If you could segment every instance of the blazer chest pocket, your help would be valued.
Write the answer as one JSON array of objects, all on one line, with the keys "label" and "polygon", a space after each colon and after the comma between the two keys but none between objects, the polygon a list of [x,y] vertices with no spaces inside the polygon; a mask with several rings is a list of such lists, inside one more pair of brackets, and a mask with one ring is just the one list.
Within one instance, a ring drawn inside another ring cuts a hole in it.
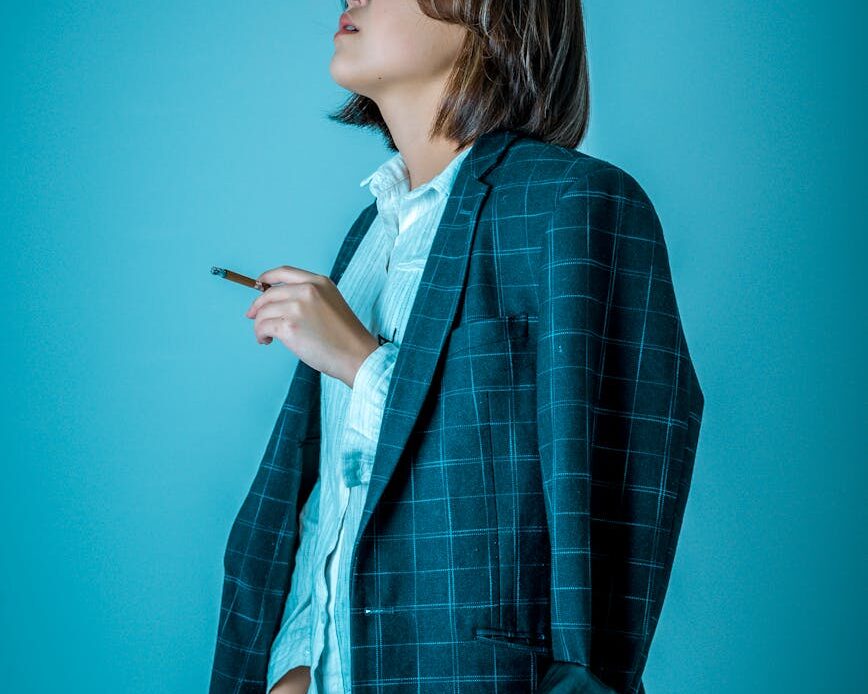
[{"label": "blazer chest pocket", "polygon": [[[463,413],[468,417],[475,415],[478,424],[487,427],[497,418],[500,423],[513,423],[512,433],[522,433],[522,444],[535,443],[535,380],[537,315],[518,314],[483,318],[459,324],[449,335],[445,351],[444,373],[440,382],[441,394],[447,401],[447,408],[450,414]],[[489,400],[493,401],[489,412]],[[529,424],[533,430],[528,432]]]},{"label": "blazer chest pocket", "polygon": [[526,339],[529,334],[529,317],[526,313],[516,315],[496,316],[477,319],[462,323],[457,326],[450,332],[447,351],[450,356],[473,351],[496,343]]},{"label": "blazer chest pocket", "polygon": [[482,318],[459,324],[449,334],[445,354],[444,389],[474,392],[479,396],[484,396],[483,391],[507,388],[516,369],[524,369],[523,379],[532,378],[533,374],[527,373],[527,364],[532,364],[535,348],[536,316],[518,314]]}]

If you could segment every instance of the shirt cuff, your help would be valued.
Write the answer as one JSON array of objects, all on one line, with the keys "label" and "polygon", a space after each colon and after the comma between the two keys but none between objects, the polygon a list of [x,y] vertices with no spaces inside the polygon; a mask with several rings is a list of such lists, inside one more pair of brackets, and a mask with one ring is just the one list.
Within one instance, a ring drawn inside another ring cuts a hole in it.
[{"label": "shirt cuff", "polygon": [[341,444],[341,455],[344,480],[347,486],[354,486],[369,480],[377,445],[386,397],[399,348],[393,342],[385,342],[370,353],[360,366],[354,380],[346,415],[344,432]]}]

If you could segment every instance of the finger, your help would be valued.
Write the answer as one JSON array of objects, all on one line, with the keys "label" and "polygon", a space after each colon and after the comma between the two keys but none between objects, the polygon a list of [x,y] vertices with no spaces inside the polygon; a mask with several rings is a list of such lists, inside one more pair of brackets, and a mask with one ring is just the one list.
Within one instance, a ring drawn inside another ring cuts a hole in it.
[{"label": "finger", "polygon": [[280,331],[283,327],[285,320],[281,315],[277,317],[271,318],[258,321],[254,328],[257,340],[261,344],[269,344],[274,337],[279,337]]},{"label": "finger", "polygon": [[258,297],[254,301],[245,313],[247,317],[254,318],[263,305],[274,301],[288,298],[290,289],[285,285],[271,287],[266,290]]},{"label": "finger", "polygon": [[257,320],[254,326],[255,340],[260,344],[267,344],[267,340],[272,336],[269,333],[269,327],[265,321]]},{"label": "finger", "polygon": [[259,281],[271,284],[278,282],[289,283],[296,283],[300,282],[311,281],[318,275],[303,269],[288,265],[284,265],[264,272],[258,277]]},{"label": "finger", "polygon": [[262,330],[257,329],[253,332],[255,332],[255,338],[258,344],[268,344],[272,339],[270,335],[268,335]]},{"label": "finger", "polygon": [[289,320],[291,311],[293,311],[292,305],[288,302],[284,301],[273,301],[259,307],[254,319],[258,322],[262,322],[274,318],[280,318]]}]

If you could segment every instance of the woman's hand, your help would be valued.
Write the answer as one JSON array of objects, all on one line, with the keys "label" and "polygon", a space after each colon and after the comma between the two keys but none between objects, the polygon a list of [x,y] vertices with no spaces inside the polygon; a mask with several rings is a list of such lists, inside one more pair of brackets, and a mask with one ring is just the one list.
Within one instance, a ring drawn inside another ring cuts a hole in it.
[{"label": "woman's hand", "polygon": [[310,673],[310,668],[305,666],[298,666],[288,671],[274,686],[268,694],[305,694],[308,690],[311,680]]},{"label": "woman's hand", "polygon": [[259,344],[270,344],[273,338],[277,338],[300,359],[313,368],[341,380],[351,388],[359,367],[366,357],[380,345],[377,338],[368,331],[346,303],[337,287],[329,277],[289,266],[281,266],[263,273],[256,279],[273,285],[255,300],[244,315],[255,320],[254,329]]}]

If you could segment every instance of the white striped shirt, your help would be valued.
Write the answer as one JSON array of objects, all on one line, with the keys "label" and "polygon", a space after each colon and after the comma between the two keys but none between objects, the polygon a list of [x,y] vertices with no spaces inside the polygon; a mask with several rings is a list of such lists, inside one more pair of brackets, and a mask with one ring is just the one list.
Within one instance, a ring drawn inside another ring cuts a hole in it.
[{"label": "white striped shirt", "polygon": [[338,288],[351,309],[370,332],[392,340],[379,346],[361,364],[352,387],[321,372],[321,411],[322,433],[319,477],[300,515],[301,538],[291,584],[279,632],[271,647],[267,681],[268,690],[289,670],[299,665],[311,666],[311,686],[307,692],[326,694],[350,692],[349,593],[349,563],[365,500],[391,374],[429,252],[456,175],[471,147],[467,146],[435,177],[410,192],[408,173],[401,154],[397,152],[359,183],[368,187],[376,199],[378,213],[338,282]]}]

